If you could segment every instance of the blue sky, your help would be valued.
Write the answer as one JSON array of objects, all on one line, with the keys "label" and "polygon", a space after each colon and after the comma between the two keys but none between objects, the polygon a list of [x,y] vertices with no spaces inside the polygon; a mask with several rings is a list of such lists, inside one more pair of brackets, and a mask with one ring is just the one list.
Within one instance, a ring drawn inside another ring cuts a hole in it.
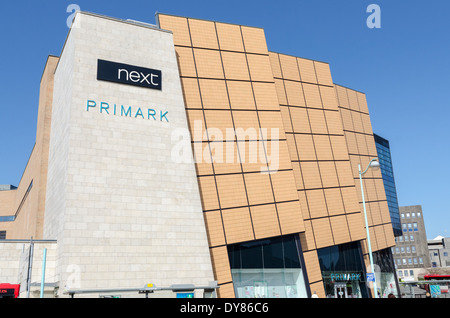
[{"label": "blue sky", "polygon": [[[155,12],[261,27],[265,29],[269,50],[329,62],[334,82],[366,93],[374,132],[390,141],[399,205],[422,205],[428,238],[433,238],[438,235],[450,236],[450,204],[446,201],[450,193],[450,168],[447,161],[450,156],[450,40],[450,2],[446,0],[419,1],[415,0],[296,0],[260,1],[232,0],[222,1],[170,0],[158,1],[131,0],[127,1],[29,0],[25,1],[5,1],[1,3],[2,17],[0,21],[0,69],[2,73],[0,77],[0,128],[0,184],[18,185],[35,141],[40,78],[48,55],[60,55],[68,30],[66,22],[70,14],[66,10],[69,4],[77,4],[82,10],[120,18],[155,23]],[[381,9],[381,29],[369,29],[366,24],[368,4],[378,4]]]}]

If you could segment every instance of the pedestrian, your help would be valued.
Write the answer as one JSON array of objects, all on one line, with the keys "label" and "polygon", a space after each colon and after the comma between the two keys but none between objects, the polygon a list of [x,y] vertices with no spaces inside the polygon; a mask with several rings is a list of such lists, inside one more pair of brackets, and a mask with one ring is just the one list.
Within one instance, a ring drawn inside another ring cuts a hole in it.
[{"label": "pedestrian", "polygon": [[319,298],[319,297],[316,293],[316,291],[314,291],[313,296],[312,294],[311,298]]}]

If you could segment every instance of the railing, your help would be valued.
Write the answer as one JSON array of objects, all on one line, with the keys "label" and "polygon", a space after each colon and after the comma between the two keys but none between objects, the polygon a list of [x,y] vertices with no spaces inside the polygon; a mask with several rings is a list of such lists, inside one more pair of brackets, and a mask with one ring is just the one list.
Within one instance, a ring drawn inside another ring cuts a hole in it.
[{"label": "railing", "polygon": [[401,289],[402,297],[405,298],[450,298],[450,295],[448,287],[450,284],[450,280],[423,280],[421,281],[415,281],[399,282]]}]

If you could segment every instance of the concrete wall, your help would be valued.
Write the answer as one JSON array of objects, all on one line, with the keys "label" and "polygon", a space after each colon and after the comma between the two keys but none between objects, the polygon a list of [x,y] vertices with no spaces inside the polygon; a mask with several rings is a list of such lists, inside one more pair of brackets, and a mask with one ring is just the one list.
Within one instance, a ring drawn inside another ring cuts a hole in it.
[{"label": "concrete wall", "polygon": [[[54,98],[50,144],[44,237],[58,240],[58,279],[62,287],[77,288],[127,288],[142,287],[149,283],[161,286],[184,283],[207,285],[213,278],[200,198],[190,146],[187,156],[192,159],[188,163],[178,162],[171,153],[178,140],[172,138],[177,131],[188,131],[172,33],[79,12],[68,37],[55,74]],[[162,70],[162,91],[101,81],[96,79],[98,59]],[[132,116],[114,115],[113,104],[132,108]],[[168,122],[163,117],[147,118],[147,108],[155,109],[158,115],[167,111]],[[102,101],[110,105],[109,113],[99,108]],[[88,101],[96,101],[97,107],[87,108]],[[145,116],[135,115],[141,107]]]}]

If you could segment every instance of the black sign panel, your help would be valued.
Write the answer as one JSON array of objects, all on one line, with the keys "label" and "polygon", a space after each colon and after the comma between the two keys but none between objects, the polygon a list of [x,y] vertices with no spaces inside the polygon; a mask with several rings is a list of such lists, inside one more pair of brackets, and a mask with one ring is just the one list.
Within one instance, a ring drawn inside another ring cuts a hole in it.
[{"label": "black sign panel", "polygon": [[159,70],[150,69],[126,64],[118,63],[102,60],[98,60],[97,80],[100,80],[130,85],[148,88],[160,90],[162,89],[162,72]]}]

